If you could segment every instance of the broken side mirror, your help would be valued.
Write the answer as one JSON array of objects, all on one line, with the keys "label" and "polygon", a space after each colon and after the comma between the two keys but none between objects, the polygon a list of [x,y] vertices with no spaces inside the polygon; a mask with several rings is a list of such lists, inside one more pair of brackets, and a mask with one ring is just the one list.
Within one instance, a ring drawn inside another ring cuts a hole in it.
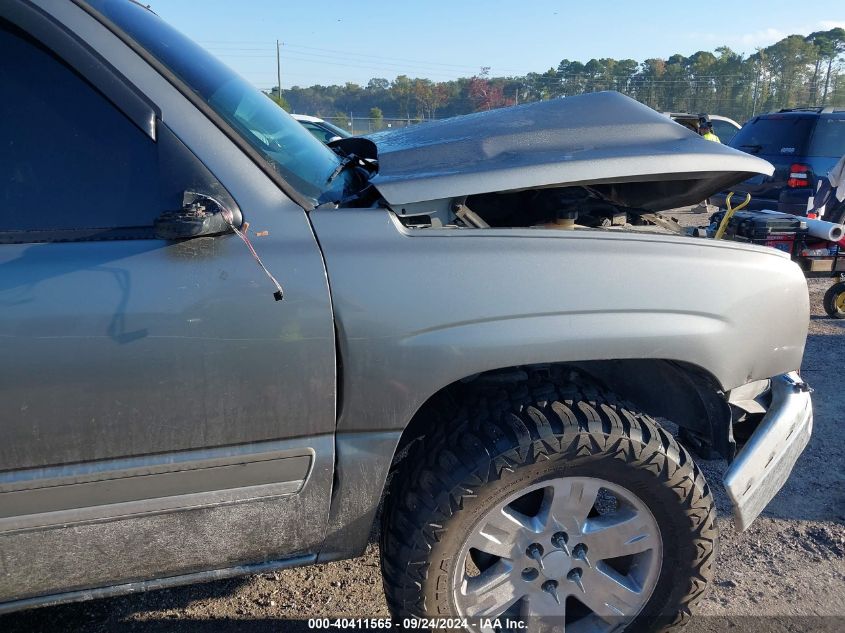
[{"label": "broken side mirror", "polygon": [[[284,295],[281,285],[264,264],[245,232],[240,228],[243,219],[239,211],[233,212],[222,203],[208,195],[186,191],[183,195],[183,205],[180,210],[163,212],[154,222],[154,233],[156,238],[166,240],[176,240],[233,233],[246,245],[251,255],[275,287],[273,296],[276,301],[281,301]],[[247,225],[242,227],[245,231]]]},{"label": "broken side mirror", "polygon": [[171,211],[164,211],[154,222],[154,234],[157,239],[170,240],[176,240],[224,234],[231,231],[233,227],[232,219],[232,212],[224,208],[221,203],[208,196],[192,192],[184,192],[182,209]]}]

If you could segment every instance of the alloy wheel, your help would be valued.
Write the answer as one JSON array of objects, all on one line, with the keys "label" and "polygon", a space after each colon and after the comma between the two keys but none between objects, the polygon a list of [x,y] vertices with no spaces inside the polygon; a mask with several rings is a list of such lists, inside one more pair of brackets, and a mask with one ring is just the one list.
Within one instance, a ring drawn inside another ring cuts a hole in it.
[{"label": "alloy wheel", "polygon": [[618,629],[637,615],[650,598],[658,579],[662,560],[662,541],[658,525],[648,507],[631,491],[615,483],[591,477],[561,477],[540,482],[507,497],[478,522],[461,549],[455,569],[452,596],[459,614],[483,630],[482,619],[522,619],[532,629],[553,626],[555,630],[604,632]]}]

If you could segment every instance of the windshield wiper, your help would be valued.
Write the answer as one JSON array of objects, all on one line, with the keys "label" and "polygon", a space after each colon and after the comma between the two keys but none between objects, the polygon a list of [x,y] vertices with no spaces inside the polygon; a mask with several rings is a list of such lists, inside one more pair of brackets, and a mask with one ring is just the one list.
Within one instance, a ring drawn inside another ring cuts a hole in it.
[{"label": "windshield wiper", "polygon": [[338,166],[327,179],[327,184],[333,182],[340,174],[351,166],[356,167],[360,164],[360,160],[355,154],[350,154],[342,158]]},{"label": "windshield wiper", "polygon": [[340,163],[327,179],[327,184],[331,183],[342,173],[347,170],[351,170],[353,175],[353,181],[345,185],[341,200],[334,201],[338,204],[346,204],[352,201],[364,198],[371,187],[369,182],[375,170],[358,156],[351,153],[342,157]]}]

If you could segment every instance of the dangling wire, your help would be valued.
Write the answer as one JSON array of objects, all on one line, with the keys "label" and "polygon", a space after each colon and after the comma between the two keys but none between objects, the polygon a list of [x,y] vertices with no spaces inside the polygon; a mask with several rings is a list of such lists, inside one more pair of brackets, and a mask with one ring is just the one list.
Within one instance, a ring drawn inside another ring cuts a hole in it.
[{"label": "dangling wire", "polygon": [[281,301],[284,295],[282,287],[278,281],[263,263],[260,257],[253,246],[247,235],[234,225],[234,220],[233,213],[228,209],[221,206],[221,210],[222,216],[232,230],[246,245],[256,262],[275,286],[276,290],[273,294],[276,301]]},{"label": "dangling wire", "polygon": [[278,281],[266,267],[246,234],[234,225],[234,213],[218,200],[208,195],[195,192],[185,191],[185,197],[194,196],[198,199],[207,199],[214,203],[220,211],[221,216],[231,229],[244,243],[259,266],[274,285],[276,289],[273,295],[276,301],[281,301],[284,296],[283,288]]}]

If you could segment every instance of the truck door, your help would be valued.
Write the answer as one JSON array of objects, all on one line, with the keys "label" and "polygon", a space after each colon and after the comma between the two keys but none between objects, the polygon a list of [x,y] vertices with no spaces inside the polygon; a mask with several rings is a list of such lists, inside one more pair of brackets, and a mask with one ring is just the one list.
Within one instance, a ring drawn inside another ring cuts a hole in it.
[{"label": "truck door", "polygon": [[[234,145],[217,175],[181,140],[197,133],[165,124],[174,95],[161,107],[98,57],[81,40],[27,4],[10,2],[0,10],[0,80],[5,96],[0,102],[0,441],[0,601],[37,600],[39,596],[252,564],[313,558],[325,530],[332,474],[335,415],[335,344],[330,299],[321,255],[303,209],[286,198]],[[274,301],[272,286],[239,238],[231,233],[180,240],[158,240],[152,224],[163,212],[179,209],[185,191],[214,196],[250,225],[246,229],[265,265],[284,284],[285,300]],[[219,145],[226,138],[206,122],[208,137]]]}]

